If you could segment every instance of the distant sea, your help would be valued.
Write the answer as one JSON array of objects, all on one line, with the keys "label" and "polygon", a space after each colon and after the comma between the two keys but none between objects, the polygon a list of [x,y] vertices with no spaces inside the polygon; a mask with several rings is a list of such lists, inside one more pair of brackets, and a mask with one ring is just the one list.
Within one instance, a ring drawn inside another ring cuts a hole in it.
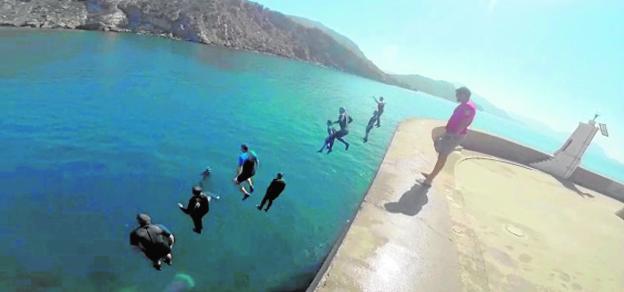
[{"label": "distant sea", "polygon": [[[47,31],[0,29],[0,240],[5,244],[0,251],[0,290],[33,289],[84,291],[164,291],[178,279],[191,279],[197,291],[234,291],[297,290],[308,284],[346,223],[352,217],[374,175],[399,121],[412,117],[446,119],[455,105],[449,101],[296,61],[246,52],[239,52],[159,38],[124,34],[71,31]],[[163,223],[177,235],[173,265],[158,272],[128,245],[128,233],[134,228],[136,212],[148,212],[156,223]],[[474,126],[550,153],[560,147],[563,137],[481,112]],[[175,203],[187,200],[192,186],[207,165],[215,171],[207,189],[221,195],[221,200],[212,203],[202,235],[193,234],[191,220],[180,213]],[[245,203],[231,182],[241,143],[248,143],[261,159],[255,195]],[[325,139],[325,120],[336,118],[339,106],[345,106],[355,120],[347,140],[353,144],[347,152],[338,143],[332,155],[315,153]],[[254,209],[273,175],[282,170],[289,185],[268,214]],[[588,168],[624,181],[624,168],[592,148],[583,162]],[[375,127],[367,144],[361,142],[365,125],[375,108],[372,96],[385,96],[387,104],[380,129]]]}]

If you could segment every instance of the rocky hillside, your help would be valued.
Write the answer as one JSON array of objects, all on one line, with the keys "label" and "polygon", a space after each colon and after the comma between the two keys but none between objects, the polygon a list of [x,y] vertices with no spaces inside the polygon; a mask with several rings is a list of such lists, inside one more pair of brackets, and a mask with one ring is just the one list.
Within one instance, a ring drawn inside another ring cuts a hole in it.
[{"label": "rocky hillside", "polygon": [[317,28],[325,33],[330,36],[340,44],[344,46],[353,52],[358,56],[362,58],[367,58],[364,54],[354,42],[345,36],[335,31],[319,22],[315,21],[305,18],[297,16],[289,15],[290,18],[296,22],[304,26],[311,28]]},{"label": "rocky hillside", "polygon": [[260,5],[246,0],[1,0],[0,5],[0,25],[9,26],[18,26],[116,31],[124,31],[155,34],[173,38],[226,47],[262,52],[315,63],[383,82],[394,84],[393,80],[362,55],[355,53],[318,28],[303,25],[280,13],[267,9]]}]

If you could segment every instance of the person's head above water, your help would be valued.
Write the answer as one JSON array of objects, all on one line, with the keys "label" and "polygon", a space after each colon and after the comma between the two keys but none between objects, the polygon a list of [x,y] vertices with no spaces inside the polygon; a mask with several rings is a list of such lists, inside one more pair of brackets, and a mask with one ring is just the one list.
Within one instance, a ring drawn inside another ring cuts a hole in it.
[{"label": "person's head above water", "polygon": [[151,218],[149,215],[142,213],[138,213],[140,214],[137,214],[136,218],[140,226],[145,226],[151,224]]},{"label": "person's head above water", "polygon": [[341,114],[345,112],[346,111],[344,107],[340,107],[339,109],[339,113],[341,113]]},{"label": "person's head above water", "polygon": [[332,121],[331,120],[327,120],[327,126],[331,126],[332,125]]},{"label": "person's head above water", "polygon": [[242,144],[241,147],[241,151],[243,152],[247,152],[249,149],[247,145],[246,144]]},{"label": "person's head above water", "polygon": [[282,179],[283,177],[283,173],[282,172],[278,172],[276,175],[277,180],[278,179]]},{"label": "person's head above water", "polygon": [[193,195],[198,196],[202,193],[202,188],[199,186],[194,186],[192,189],[192,191]]},{"label": "person's head above water", "polygon": [[384,97],[380,97],[380,101],[384,101]]},{"label": "person's head above water", "polygon": [[459,102],[465,102],[469,101],[471,95],[471,91],[466,87],[461,87],[457,89],[456,90],[456,97]]}]

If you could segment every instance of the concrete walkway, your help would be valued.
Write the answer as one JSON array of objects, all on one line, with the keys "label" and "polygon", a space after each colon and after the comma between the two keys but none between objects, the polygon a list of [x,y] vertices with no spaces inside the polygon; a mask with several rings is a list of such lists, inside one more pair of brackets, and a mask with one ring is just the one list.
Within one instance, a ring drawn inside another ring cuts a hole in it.
[{"label": "concrete walkway", "polygon": [[413,121],[403,122],[397,130],[388,151],[373,183],[351,227],[319,286],[317,291],[461,291],[461,285],[457,253],[449,235],[451,227],[446,198],[441,190],[445,184],[436,184],[431,189],[421,188],[417,180],[421,178],[420,172],[428,170],[435,161],[430,129],[439,124],[428,121]]},{"label": "concrete walkway", "polygon": [[624,220],[614,214],[624,206],[621,202],[595,192],[561,181],[541,172],[479,153],[468,151],[455,152],[449,158],[447,166],[430,189],[420,188],[421,172],[430,170],[436,158],[431,137],[432,129],[443,124],[427,120],[408,120],[399,126],[374,181],[341,245],[324,266],[316,291],[585,291],[624,291]]}]

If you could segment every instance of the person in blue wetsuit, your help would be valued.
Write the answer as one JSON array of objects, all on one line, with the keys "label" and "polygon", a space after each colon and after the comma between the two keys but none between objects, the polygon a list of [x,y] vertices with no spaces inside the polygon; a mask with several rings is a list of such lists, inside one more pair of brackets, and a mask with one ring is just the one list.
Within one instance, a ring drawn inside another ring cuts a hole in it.
[{"label": "person in blue wetsuit", "polygon": [[[348,150],[349,146],[350,146],[348,142],[346,142],[343,138],[349,134],[348,126],[353,120],[349,115],[344,107],[340,107],[339,110],[339,116],[337,121],[333,122],[335,124],[339,124],[340,128],[340,130],[335,133],[335,139],[339,140],[341,143],[345,144],[345,150]],[[331,147],[330,150],[331,152]]]},{"label": "person in blue wetsuit", "polygon": [[130,244],[135,247],[141,250],[147,258],[151,260],[155,269],[161,270],[161,261],[163,261],[169,265],[172,263],[172,248],[175,241],[174,235],[163,225],[151,223],[151,217],[146,214],[138,214],[136,218],[139,225],[130,235]]},{"label": "person in blue wetsuit", "polygon": [[332,127],[332,123],[333,124],[331,120],[327,120],[327,131],[328,135],[324,142],[323,147],[319,150],[318,151],[319,153],[323,151],[326,147],[328,150],[327,154],[328,153],[330,153],[334,143],[336,130]]},{"label": "person in blue wetsuit", "polygon": [[[241,147],[241,154],[238,159],[237,175],[234,179],[234,183],[239,186],[240,186],[240,190],[243,194],[243,200],[249,199],[250,194],[254,192],[253,180],[252,179],[256,172],[256,170],[259,165],[259,160],[255,152],[250,150],[248,146],[244,144]],[[248,192],[243,184],[246,181],[249,187],[249,191]]]}]

